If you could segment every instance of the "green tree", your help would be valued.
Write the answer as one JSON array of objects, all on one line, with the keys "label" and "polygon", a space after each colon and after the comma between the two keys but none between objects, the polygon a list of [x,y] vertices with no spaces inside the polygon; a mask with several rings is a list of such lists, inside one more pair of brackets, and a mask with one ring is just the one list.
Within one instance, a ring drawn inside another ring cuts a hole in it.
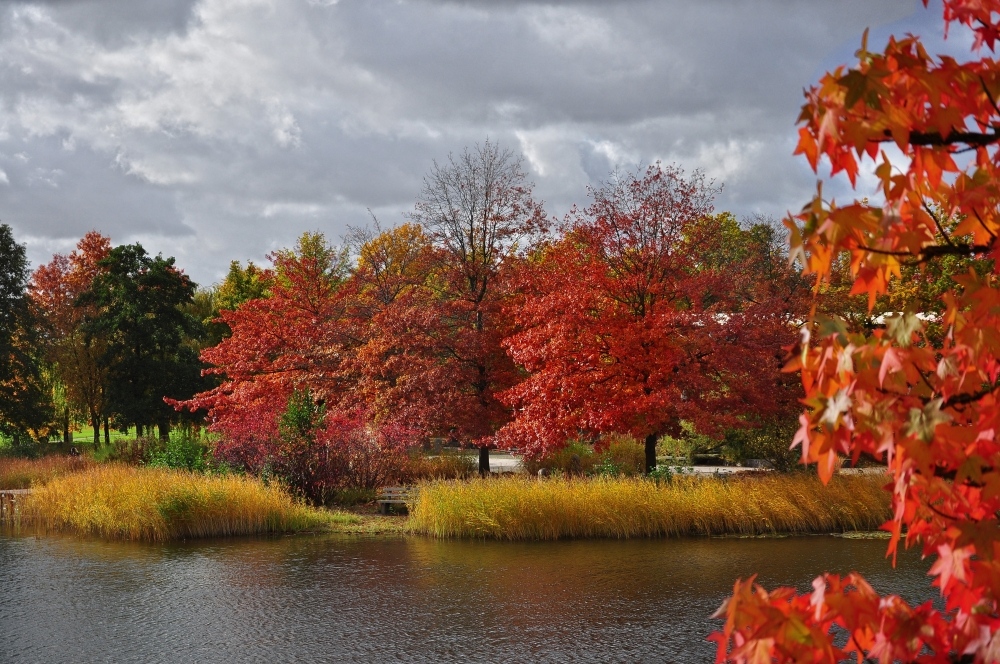
[{"label": "green tree", "polygon": [[232,261],[227,275],[223,283],[216,289],[214,305],[216,310],[235,310],[246,301],[253,299],[268,297],[273,276],[270,271],[256,266],[252,261],[248,262],[245,268],[237,261]]},{"label": "green tree", "polygon": [[193,295],[191,302],[182,306],[182,311],[201,323],[200,336],[188,339],[188,343],[198,353],[205,348],[217,345],[226,337],[231,334],[231,330],[219,317],[219,286],[213,286],[207,289],[197,288]]},{"label": "green tree", "polygon": [[10,226],[0,223],[0,433],[18,443],[31,433],[38,433],[52,421],[52,409],[50,399],[51,391],[47,389],[41,375],[38,340],[27,296],[27,286],[29,273],[25,247],[15,242]]},{"label": "green tree", "polygon": [[160,438],[168,438],[171,420],[176,416],[174,409],[164,402],[164,397],[189,398],[201,387],[200,365],[195,349],[186,341],[201,334],[201,323],[181,308],[192,303],[196,285],[174,266],[174,258],[150,257],[140,244],[116,246],[101,264],[106,270],[96,277],[90,290],[80,296],[79,303],[96,305],[97,313],[85,323],[85,329],[107,340],[107,350],[102,360],[109,372],[109,408],[120,426],[135,425],[140,434],[144,427],[158,426]]}]

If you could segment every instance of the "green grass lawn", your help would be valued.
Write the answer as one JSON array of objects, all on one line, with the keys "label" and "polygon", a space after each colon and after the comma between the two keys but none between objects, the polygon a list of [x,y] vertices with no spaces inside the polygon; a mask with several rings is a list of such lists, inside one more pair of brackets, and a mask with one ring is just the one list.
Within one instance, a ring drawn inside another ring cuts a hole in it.
[{"label": "green grass lawn", "polygon": [[[103,430],[100,431],[100,443],[96,448],[93,443],[93,428],[89,426],[77,425],[77,429],[72,432],[72,444],[62,443],[61,433],[54,436],[47,445],[41,447],[39,451],[43,454],[54,453],[68,454],[70,446],[75,447],[85,454],[100,462],[106,461],[116,448],[116,444],[120,441],[134,440],[136,436],[135,428],[130,428],[126,433],[112,428],[109,432],[110,444],[105,444]],[[3,449],[10,445],[10,441],[0,438],[0,456],[4,456]],[[179,429],[173,429],[171,433],[171,439],[185,434]],[[206,436],[206,432],[202,430],[202,436]]]}]

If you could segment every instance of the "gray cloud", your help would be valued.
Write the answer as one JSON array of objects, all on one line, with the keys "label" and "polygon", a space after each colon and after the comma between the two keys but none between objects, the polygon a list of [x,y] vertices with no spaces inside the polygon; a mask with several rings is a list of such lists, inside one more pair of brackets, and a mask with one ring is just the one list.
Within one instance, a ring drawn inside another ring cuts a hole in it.
[{"label": "gray cloud", "polygon": [[3,202],[3,219],[12,221],[18,228],[28,228],[31,235],[43,237],[81,236],[94,227],[117,237],[128,237],[139,227],[155,235],[171,238],[194,234],[194,229],[183,224],[181,212],[177,208],[174,193],[167,189],[153,186],[138,178],[130,177],[107,155],[83,146],[74,146],[66,136],[48,136],[40,139],[4,142],[5,151],[0,156],[0,198]]},{"label": "gray cloud", "polygon": [[132,39],[142,38],[174,32],[183,33],[192,18],[192,8],[198,0],[128,0],[124,2],[110,2],[106,0],[47,0],[33,3],[49,10],[58,22],[76,31],[87,35],[105,45],[120,45]]},{"label": "gray cloud", "polygon": [[587,184],[604,178],[612,168],[659,159],[702,171],[726,186],[716,207],[779,216],[808,199],[816,177],[791,155],[801,91],[830,63],[850,59],[867,24],[882,31],[935,25],[936,15],[912,14],[917,2],[738,0],[607,2],[457,2],[357,0],[158,0],[124,3],[111,0],[0,3],[0,217],[13,225],[36,263],[69,246],[93,226],[120,241],[142,240],[150,251],[171,254],[202,284],[220,279],[231,259],[262,261],[268,251],[291,244],[303,230],[319,229],[336,239],[348,224],[365,223],[370,207],[384,222],[395,223],[412,206],[430,161],[489,137],[523,151],[539,196],[556,216],[585,201]]}]

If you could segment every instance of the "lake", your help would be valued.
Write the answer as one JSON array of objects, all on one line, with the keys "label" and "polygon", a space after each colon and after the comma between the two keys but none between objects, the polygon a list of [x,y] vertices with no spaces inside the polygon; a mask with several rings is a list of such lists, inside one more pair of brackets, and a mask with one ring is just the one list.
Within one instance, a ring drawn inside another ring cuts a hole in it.
[{"label": "lake", "polygon": [[862,571],[877,589],[919,602],[934,596],[926,572],[930,564],[913,552],[904,552],[895,571],[884,557],[887,542],[822,536],[773,539],[713,539],[516,543],[444,541],[421,538],[365,538],[330,535],[207,541],[161,545],[108,543],[71,537],[0,536],[0,662],[34,662],[712,662],[715,647],[704,640],[719,622],[708,619],[731,589],[735,578],[757,572],[765,585],[794,584],[805,590],[820,571]]}]

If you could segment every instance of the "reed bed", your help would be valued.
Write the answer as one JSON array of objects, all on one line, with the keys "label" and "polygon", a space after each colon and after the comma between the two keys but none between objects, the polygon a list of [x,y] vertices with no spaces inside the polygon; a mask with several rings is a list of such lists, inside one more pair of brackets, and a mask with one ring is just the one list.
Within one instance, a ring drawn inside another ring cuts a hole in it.
[{"label": "reed bed", "polygon": [[436,536],[512,540],[550,540],[562,538],[623,538],[702,535],[734,535],[753,536],[766,534],[839,532],[876,529],[890,517],[890,496],[882,487],[886,481],[882,476],[837,476],[825,487],[814,476],[769,474],[757,477],[709,478],[680,477],[663,484],[640,478],[550,479],[515,477],[462,482],[441,481],[422,484],[408,523],[410,531]]},{"label": "reed bed", "polygon": [[207,476],[189,472],[156,468],[138,468],[117,464],[106,464],[68,475],[57,477],[34,489],[24,508],[22,523],[34,525],[44,530],[69,531],[119,540],[165,541],[165,540],[284,532],[310,529],[336,520],[337,516],[310,508],[295,501],[279,487],[265,485],[255,479],[238,476]]},{"label": "reed bed", "polygon": [[56,455],[50,455],[38,459],[6,458],[0,457],[0,489],[24,489],[43,484],[57,477],[91,468],[97,463],[89,457],[79,457]]}]

